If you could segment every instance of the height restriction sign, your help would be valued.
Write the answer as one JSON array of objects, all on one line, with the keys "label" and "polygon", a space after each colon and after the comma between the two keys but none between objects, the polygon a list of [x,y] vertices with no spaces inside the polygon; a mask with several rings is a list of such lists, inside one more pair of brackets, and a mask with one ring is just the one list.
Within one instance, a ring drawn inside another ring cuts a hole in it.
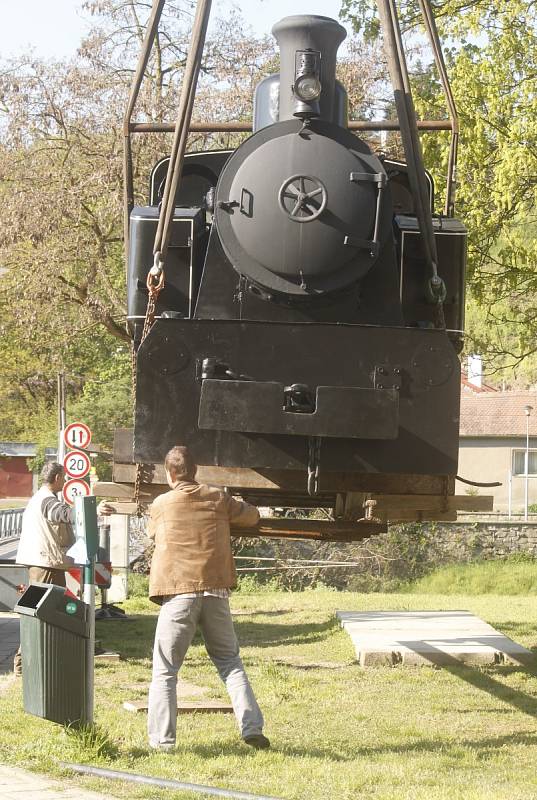
[{"label": "height restriction sign", "polygon": [[66,427],[63,434],[65,445],[70,448],[75,449],[83,449],[87,448],[91,441],[91,432],[89,428],[85,423],[79,422],[73,422]]},{"label": "height restriction sign", "polygon": [[90,471],[91,465],[89,457],[86,453],[82,451],[75,450],[67,453],[64,459],[64,468],[67,475],[73,478],[81,478],[87,475]]}]

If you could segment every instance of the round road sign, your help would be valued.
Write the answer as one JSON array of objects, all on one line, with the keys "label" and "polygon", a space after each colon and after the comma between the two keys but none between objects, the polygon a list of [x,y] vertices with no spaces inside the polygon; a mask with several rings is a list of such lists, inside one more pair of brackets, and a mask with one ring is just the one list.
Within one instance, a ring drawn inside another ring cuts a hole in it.
[{"label": "round road sign", "polygon": [[88,483],[81,479],[75,478],[65,482],[63,489],[63,497],[66,503],[70,505],[74,505],[74,500],[76,496],[89,496],[91,491]]},{"label": "round road sign", "polygon": [[81,478],[88,474],[90,471],[91,466],[89,456],[84,452],[75,450],[67,453],[64,458],[64,468],[67,475],[73,478]]},{"label": "round road sign", "polygon": [[81,422],[72,422],[65,428],[63,436],[66,447],[76,449],[78,448],[83,449],[87,447],[91,441],[91,432],[88,426]]}]

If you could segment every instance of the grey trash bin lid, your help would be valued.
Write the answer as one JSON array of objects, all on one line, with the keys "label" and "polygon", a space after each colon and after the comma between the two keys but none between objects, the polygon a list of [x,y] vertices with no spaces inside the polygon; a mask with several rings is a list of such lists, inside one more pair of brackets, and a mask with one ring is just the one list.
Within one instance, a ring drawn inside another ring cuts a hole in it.
[{"label": "grey trash bin lid", "polygon": [[28,587],[14,608],[16,613],[38,619],[42,622],[79,635],[85,638],[89,638],[89,630],[88,607],[85,603],[74,597],[64,588],[53,584],[31,583]]}]

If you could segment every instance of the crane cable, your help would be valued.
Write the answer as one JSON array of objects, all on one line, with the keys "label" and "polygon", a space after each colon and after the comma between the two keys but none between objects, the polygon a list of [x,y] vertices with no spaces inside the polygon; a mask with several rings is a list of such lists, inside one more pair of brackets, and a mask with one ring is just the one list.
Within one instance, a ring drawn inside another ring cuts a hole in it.
[{"label": "crane cable", "polygon": [[155,260],[154,270],[164,270],[171,234],[177,191],[179,187],[190,125],[197,84],[205,41],[212,0],[198,0],[192,32],[191,46],[188,53],[173,141],[164,188],[153,251]]},{"label": "crane cable", "polygon": [[[132,348],[133,401],[135,415],[137,376],[136,364],[138,351],[154,324],[158,296],[164,287],[165,279],[164,267],[168,249],[175,206],[175,199],[180,180],[195,94],[207,29],[212,0],[198,0],[193,26],[191,45],[187,57],[179,107],[174,136],[153,251],[154,255],[154,262],[147,276],[148,301],[141,339],[137,349]],[[134,487],[134,500],[138,516],[142,516],[142,507],[140,501],[140,491],[144,467],[143,463],[137,463]],[[133,438],[133,450],[136,444]]]},{"label": "crane cable", "polygon": [[408,168],[408,174],[415,205],[425,259],[431,274],[426,286],[426,290],[429,301],[435,304],[435,327],[446,329],[443,307],[447,292],[444,281],[438,274],[438,259],[434,231],[430,209],[430,200],[425,178],[425,170],[422,151],[416,121],[416,115],[408,72],[395,0],[377,0],[378,7],[390,75],[394,91],[394,98],[400,125],[401,136]]}]

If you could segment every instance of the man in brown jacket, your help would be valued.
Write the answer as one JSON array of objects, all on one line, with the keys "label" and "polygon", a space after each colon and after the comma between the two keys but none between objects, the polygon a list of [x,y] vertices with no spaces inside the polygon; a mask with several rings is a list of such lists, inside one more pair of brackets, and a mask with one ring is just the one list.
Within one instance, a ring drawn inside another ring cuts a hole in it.
[{"label": "man in brown jacket", "polygon": [[150,600],[162,605],[155,635],[152,680],[149,691],[148,732],[151,747],[164,750],[174,749],[176,737],[177,694],[176,690],[177,675],[199,623],[207,651],[227,688],[243,740],[254,748],[269,748],[269,740],[262,734],[263,718],[242,664],[229,606],[229,590],[236,586],[236,574],[230,540],[230,524],[247,527],[258,524],[259,514],[256,508],[233,498],[221,489],[200,484],[195,481],[196,466],[186,447],[176,446],[170,450],[165,459],[166,475],[171,491],[156,498],[152,505],[149,523],[149,536],[154,539],[155,547],[151,565],[149,589]]}]

